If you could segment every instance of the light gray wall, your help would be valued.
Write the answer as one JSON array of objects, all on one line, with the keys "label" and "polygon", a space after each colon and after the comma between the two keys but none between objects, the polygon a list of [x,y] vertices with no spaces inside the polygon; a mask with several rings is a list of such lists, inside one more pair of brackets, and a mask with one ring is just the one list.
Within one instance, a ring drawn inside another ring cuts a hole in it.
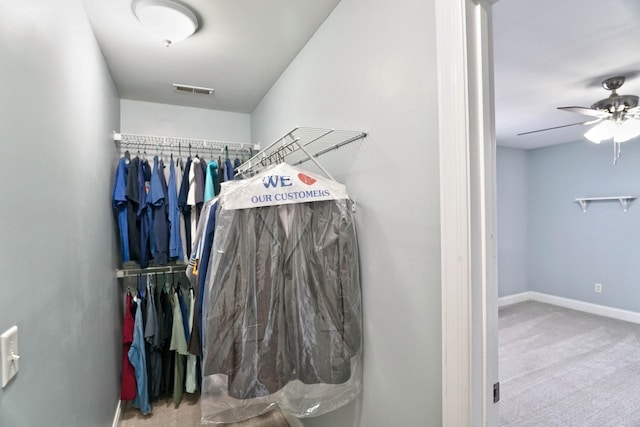
[{"label": "light gray wall", "polygon": [[197,139],[218,140],[234,142],[251,142],[251,127],[250,122],[251,116],[248,114],[227,112],[197,108],[180,106],[122,99],[121,104],[121,131],[125,133],[190,138]]},{"label": "light gray wall", "polygon": [[516,294],[528,291],[528,240],[529,212],[528,187],[528,152],[524,150],[498,146],[497,151],[497,195],[498,217],[498,291],[499,297]]},{"label": "light gray wall", "polygon": [[116,246],[110,196],[116,154],[110,132],[119,127],[119,102],[118,97],[79,0],[31,0],[17,2],[0,2],[0,139],[2,146],[0,236],[1,285],[0,290],[0,333],[15,324],[19,329],[20,371],[15,379],[0,391],[0,426],[14,427],[51,426],[111,426],[119,395],[119,377],[121,358],[121,328],[118,286],[114,276]]},{"label": "light gray wall", "polygon": [[441,324],[439,182],[437,94],[434,9],[434,1],[408,0],[396,1],[342,0],[333,12],[252,113],[252,133],[254,140],[266,145],[296,126],[305,126],[368,131],[368,137],[362,142],[320,159],[343,182],[358,205],[357,224],[359,237],[364,305],[364,390],[361,399],[333,413],[304,421],[307,427],[441,426]]},{"label": "light gray wall", "polygon": [[[625,214],[618,202],[593,202],[584,214],[573,200],[579,197],[614,196],[626,195],[640,196],[640,145],[638,140],[623,144],[621,157],[616,167],[612,165],[612,143],[597,145],[586,142],[569,143],[547,148],[532,150],[529,154],[529,188],[530,224],[529,235],[530,245],[529,282],[530,290],[628,310],[640,311],[640,202],[636,201]],[[595,282],[603,283],[602,294],[593,293]]]}]

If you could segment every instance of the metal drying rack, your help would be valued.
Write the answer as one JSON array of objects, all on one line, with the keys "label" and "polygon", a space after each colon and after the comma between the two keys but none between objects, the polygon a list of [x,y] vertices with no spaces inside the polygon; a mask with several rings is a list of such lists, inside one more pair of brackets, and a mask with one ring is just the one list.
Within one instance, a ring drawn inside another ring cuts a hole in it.
[{"label": "metal drying rack", "polygon": [[294,165],[298,165],[310,160],[328,177],[333,180],[333,178],[329,173],[315,158],[350,143],[366,137],[366,133],[359,131],[341,130],[305,127],[296,127],[252,157],[237,168],[237,172],[244,177],[252,176],[272,165],[284,162]]}]

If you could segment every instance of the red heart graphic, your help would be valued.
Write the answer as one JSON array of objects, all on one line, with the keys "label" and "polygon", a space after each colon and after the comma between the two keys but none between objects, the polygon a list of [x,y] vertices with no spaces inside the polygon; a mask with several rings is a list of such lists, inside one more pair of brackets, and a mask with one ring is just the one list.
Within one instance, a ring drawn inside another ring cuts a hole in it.
[{"label": "red heart graphic", "polygon": [[309,176],[302,173],[299,173],[298,175],[299,179],[305,184],[308,185],[313,185],[317,180]]}]

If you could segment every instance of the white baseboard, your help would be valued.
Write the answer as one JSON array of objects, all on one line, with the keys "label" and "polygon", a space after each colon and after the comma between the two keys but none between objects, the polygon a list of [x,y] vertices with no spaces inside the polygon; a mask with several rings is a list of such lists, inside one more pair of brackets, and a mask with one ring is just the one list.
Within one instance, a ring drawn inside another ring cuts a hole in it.
[{"label": "white baseboard", "polygon": [[575,310],[638,324],[640,324],[640,313],[601,305],[565,298],[543,293],[531,291],[521,293],[499,298],[498,305],[501,307],[529,300],[533,300]]},{"label": "white baseboard", "polygon": [[532,298],[532,292],[524,292],[515,294],[498,298],[498,303],[499,307],[501,307],[522,302],[534,299]]},{"label": "white baseboard", "polygon": [[120,418],[121,414],[121,408],[122,402],[123,401],[119,400],[116,408],[116,412],[113,420],[112,427],[118,427],[119,425]]}]

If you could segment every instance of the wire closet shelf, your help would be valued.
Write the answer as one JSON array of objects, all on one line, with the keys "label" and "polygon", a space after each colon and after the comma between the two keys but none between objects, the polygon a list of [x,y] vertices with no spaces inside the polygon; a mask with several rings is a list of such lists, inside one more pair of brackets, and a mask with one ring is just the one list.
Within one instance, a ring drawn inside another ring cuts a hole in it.
[{"label": "wire closet shelf", "polygon": [[315,158],[350,143],[366,137],[366,133],[359,131],[303,127],[296,127],[252,157],[237,168],[237,172],[244,177],[253,176],[272,165],[285,162],[295,166],[310,160],[316,164],[327,176],[331,177],[325,169],[317,162]]},{"label": "wire closet shelf", "polygon": [[197,139],[123,133],[118,133],[114,132],[113,137],[122,152],[129,150],[135,150],[147,152],[155,154],[172,154],[180,156],[201,154],[202,155],[236,157],[245,159],[253,155],[260,147],[248,142],[241,142]]},{"label": "wire closet shelf", "polygon": [[145,268],[123,266],[123,268],[116,269],[116,278],[120,279],[123,278],[136,277],[134,276],[142,275],[162,273],[171,274],[180,273],[184,273],[189,266],[186,264],[170,264],[172,265],[160,266],[152,266]]}]

